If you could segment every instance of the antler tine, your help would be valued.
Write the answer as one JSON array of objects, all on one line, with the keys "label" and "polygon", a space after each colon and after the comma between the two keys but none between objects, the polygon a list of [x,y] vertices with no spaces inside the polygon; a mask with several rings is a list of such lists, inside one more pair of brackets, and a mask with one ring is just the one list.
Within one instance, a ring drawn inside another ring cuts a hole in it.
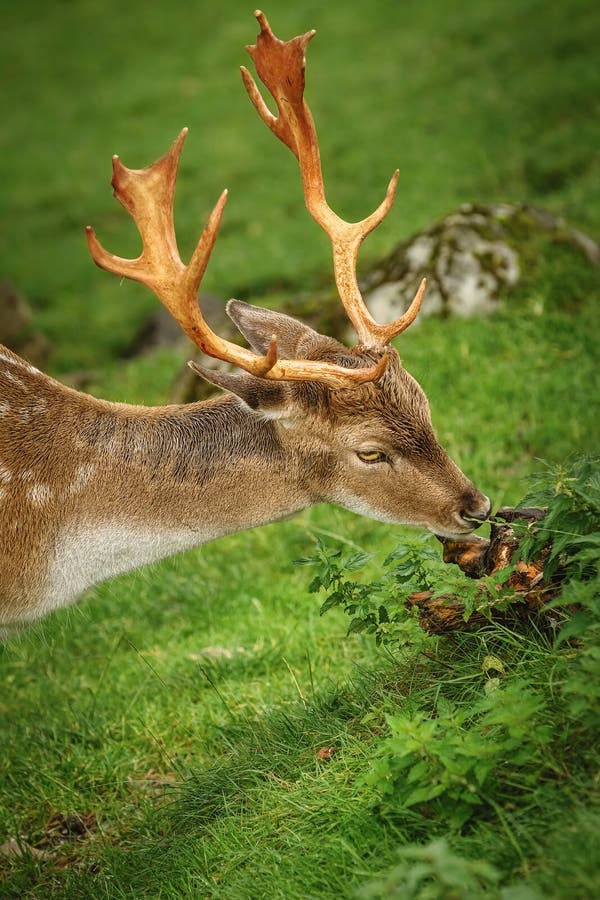
[{"label": "antler tine", "polygon": [[167,153],[148,168],[139,170],[126,168],[117,156],[113,157],[113,186],[115,196],[134,219],[142,239],[142,252],[137,259],[126,259],[110,253],[101,245],[91,227],[86,228],[90,252],[97,265],[120,276],[142,282],[150,288],[166,307],[189,338],[206,354],[233,363],[254,375],[274,380],[315,380],[336,388],[353,386],[379,378],[385,365],[385,356],[376,366],[352,370],[320,361],[284,360],[278,358],[277,343],[273,336],[266,356],[259,356],[250,351],[216,335],[204,320],[197,301],[197,292],[216,239],[228,192],[224,190],[213,209],[188,266],[184,265],[178,251],[173,218],[173,204],[179,159],[188,130],[184,128]]},{"label": "antler tine", "polygon": [[395,322],[380,326],[371,316],[364,302],[357,282],[356,267],[359,248],[365,238],[385,217],[393,204],[399,172],[393,174],[384,199],[377,209],[362,221],[351,223],[342,219],[331,209],[326,201],[317,135],[311,112],[304,98],[306,48],[315,33],[314,29],[285,43],[275,36],[264,13],[258,10],[254,13],[261,27],[256,44],[246,48],[253,60],[259,77],[274,99],[279,114],[275,116],[270,112],[252,76],[245,67],[241,67],[242,77],[249,96],[259,115],[276,136],[293,152],[299,162],[307,210],[328,235],[332,244],[335,279],[341,300],[356,331],[361,345],[381,349],[414,320],[420,306],[424,290],[423,281],[408,311]]}]

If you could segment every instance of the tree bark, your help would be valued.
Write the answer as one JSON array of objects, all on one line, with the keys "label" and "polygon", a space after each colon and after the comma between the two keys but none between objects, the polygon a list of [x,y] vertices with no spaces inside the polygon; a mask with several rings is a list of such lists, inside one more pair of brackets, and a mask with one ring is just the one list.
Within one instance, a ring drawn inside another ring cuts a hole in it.
[{"label": "tree bark", "polygon": [[[545,609],[546,604],[560,591],[560,573],[551,582],[545,582],[543,575],[544,561],[550,549],[546,547],[538,559],[526,562],[519,558],[518,551],[521,539],[512,526],[516,521],[531,526],[543,519],[546,510],[534,508],[518,508],[504,507],[497,512],[492,523],[489,541],[474,534],[463,540],[439,538],[443,546],[443,559],[445,563],[458,565],[468,578],[477,580],[513,565],[513,569],[504,587],[512,590],[514,597],[507,607],[505,591],[502,604],[496,610],[493,603],[483,603],[484,611],[474,611],[465,622],[465,607],[458,594],[435,597],[431,591],[416,592],[407,597],[407,606],[418,608],[420,623],[428,633],[439,634],[454,631],[474,631],[493,621],[507,622],[525,618],[535,618],[545,626],[555,627],[556,615]],[[489,593],[482,588],[482,600],[489,598]]]}]

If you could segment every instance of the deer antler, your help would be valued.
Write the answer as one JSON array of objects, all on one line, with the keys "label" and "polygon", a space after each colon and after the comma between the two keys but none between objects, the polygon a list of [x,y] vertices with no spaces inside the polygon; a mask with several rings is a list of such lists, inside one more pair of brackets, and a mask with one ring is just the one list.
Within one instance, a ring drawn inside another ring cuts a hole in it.
[{"label": "deer antler", "polygon": [[217,202],[188,265],[184,265],[178,252],[173,219],[173,204],[179,158],[187,132],[184,128],[167,153],[150,167],[141,170],[129,169],[122,164],[118,156],[113,157],[113,189],[116,197],[133,218],[141,235],[143,247],[141,255],[136,259],[126,259],[113,255],[103,248],[91,227],[86,228],[90,252],[97,265],[111,272],[146,284],[163,303],[190,339],[206,354],[232,363],[254,375],[274,380],[314,380],[336,388],[353,386],[380,378],[386,364],[386,355],[371,368],[349,369],[320,361],[278,359],[276,337],[272,338],[266,356],[259,356],[216,335],[205,321],[198,305],[197,292],[215,242],[227,195],[225,190]]},{"label": "deer antler", "polygon": [[411,324],[419,311],[425,288],[424,278],[409,308],[397,321],[381,326],[373,320],[362,298],[356,276],[356,264],[359,247],[366,236],[383,220],[393,203],[398,177],[398,169],[393,175],[382,203],[370,216],[357,223],[349,223],[340,218],[328,205],[325,196],[317,136],[311,112],[304,99],[306,46],[315,34],[313,30],[284,43],[274,35],[264,14],[258,9],[255,14],[261,28],[256,44],[245,47],[253,60],[259,77],[271,94],[277,106],[278,115],[274,116],[267,107],[253,77],[245,67],[241,67],[242,77],[249,96],[259,115],[276,136],[291,150],[298,160],[301,172],[306,206],[313,217],[329,236],[332,244],[336,284],[342,302],[363,346],[381,349]]}]

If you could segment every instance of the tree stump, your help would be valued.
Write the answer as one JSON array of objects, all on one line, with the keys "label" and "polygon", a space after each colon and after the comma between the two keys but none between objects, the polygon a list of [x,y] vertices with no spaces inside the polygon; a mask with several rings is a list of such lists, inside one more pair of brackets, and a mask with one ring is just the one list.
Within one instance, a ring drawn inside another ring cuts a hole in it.
[{"label": "tree stump", "polygon": [[[491,621],[509,622],[517,618],[537,618],[546,626],[555,627],[556,619],[552,611],[545,610],[546,604],[559,593],[561,577],[559,572],[550,582],[545,582],[543,575],[544,561],[550,549],[546,548],[537,559],[527,562],[517,557],[521,538],[516,532],[513,523],[523,523],[529,527],[543,519],[546,510],[534,508],[518,508],[504,507],[497,512],[492,522],[490,540],[473,535],[461,540],[438,538],[443,546],[444,563],[455,564],[471,579],[479,579],[496,573],[512,565],[513,569],[504,586],[513,592],[512,602],[507,605],[505,595],[501,607],[494,609],[493,603],[485,605],[485,613],[475,610],[465,622],[465,607],[458,595],[433,596],[432,590],[412,593],[406,600],[408,608],[417,608],[421,626],[430,634],[440,634],[452,631],[475,631]],[[482,586],[482,601],[485,591]]]}]

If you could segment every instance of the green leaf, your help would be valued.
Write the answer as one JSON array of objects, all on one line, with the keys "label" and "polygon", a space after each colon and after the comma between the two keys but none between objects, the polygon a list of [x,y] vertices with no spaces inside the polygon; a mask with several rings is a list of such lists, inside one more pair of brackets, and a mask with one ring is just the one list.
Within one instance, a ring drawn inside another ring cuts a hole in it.
[{"label": "green leaf", "polygon": [[378,607],[378,615],[380,623],[389,623],[390,619],[387,609],[383,604]]},{"label": "green leaf", "polygon": [[347,635],[354,633],[358,633],[364,631],[368,623],[363,620],[364,619],[355,618],[351,620],[351,621],[347,631]]},{"label": "green leaf", "polygon": [[303,557],[293,560],[293,565],[298,566],[302,566],[315,565],[321,561],[316,555],[312,557]]},{"label": "green leaf", "polygon": [[593,614],[588,611],[579,611],[573,615],[571,619],[562,627],[557,637],[557,646],[574,637],[581,637],[586,633],[595,620]]},{"label": "green leaf", "polygon": [[414,806],[415,804],[427,802],[439,796],[445,792],[446,786],[442,784],[435,784],[433,785],[423,786],[414,790],[404,799],[403,804],[406,807]]},{"label": "green leaf", "polygon": [[364,567],[375,555],[371,553],[359,552],[343,560],[343,565],[344,569],[349,572],[354,572]]}]

